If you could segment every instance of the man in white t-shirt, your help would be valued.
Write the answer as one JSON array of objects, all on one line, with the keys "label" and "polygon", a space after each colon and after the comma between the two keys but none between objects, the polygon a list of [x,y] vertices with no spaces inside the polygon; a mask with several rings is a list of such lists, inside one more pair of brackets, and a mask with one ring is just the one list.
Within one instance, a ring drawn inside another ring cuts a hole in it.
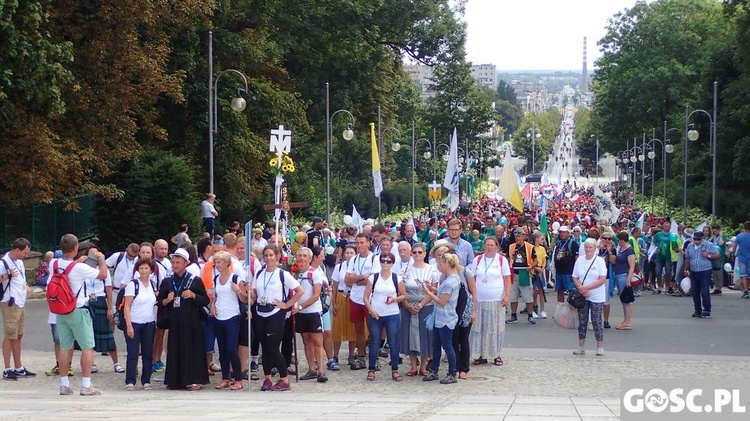
[{"label": "man in white t-shirt", "polygon": [[127,247],[125,251],[113,253],[110,257],[106,259],[107,266],[113,270],[112,281],[114,287],[119,289],[124,286],[134,278],[135,266],[139,253],[140,246],[136,243],[130,243]]},{"label": "man in white t-shirt", "polygon": [[362,368],[364,368],[364,358],[366,351],[365,344],[366,340],[365,331],[365,324],[369,312],[364,304],[364,292],[370,275],[381,272],[379,262],[376,257],[369,249],[370,245],[368,235],[362,232],[356,236],[356,246],[358,254],[348,261],[346,271],[345,280],[346,286],[351,287],[350,298],[350,322],[354,324],[358,351]]},{"label": "man in white t-shirt", "polygon": [[[2,313],[4,328],[4,336],[2,348],[5,366],[3,373],[3,379],[16,381],[18,377],[33,377],[37,374],[28,371],[22,364],[21,357],[21,341],[24,333],[26,296],[29,291],[26,280],[26,275],[23,261],[28,255],[30,251],[30,242],[25,238],[18,238],[13,243],[12,249],[3,256],[0,266],[0,276],[3,295],[0,305]],[[11,354],[15,363],[15,370],[10,367]]]},{"label": "man in white t-shirt", "polygon": [[[323,346],[323,331],[321,315],[322,311],[320,296],[324,283],[324,276],[321,272],[310,266],[312,259],[312,251],[306,247],[301,247],[297,253],[296,263],[299,268],[297,279],[304,291],[291,313],[295,317],[296,333],[301,334],[304,343],[305,353],[309,368],[306,374],[301,376],[301,380],[317,379],[319,383],[325,383],[328,379],[324,372],[325,352]],[[316,371],[315,360],[319,363]]]},{"label": "man in white t-shirt", "polygon": [[72,234],[65,234],[61,239],[60,245],[63,255],[62,259],[55,259],[50,262],[50,267],[53,271],[57,265],[57,271],[63,272],[70,264],[75,264],[68,275],[71,289],[77,296],[76,308],[70,314],[58,315],[56,324],[60,341],[61,350],[60,371],[60,395],[72,395],[68,377],[68,372],[73,353],[73,342],[77,341],[81,349],[82,385],[79,393],[85,396],[98,395],[102,393],[91,384],[91,369],[93,361],[93,351],[94,343],[93,324],[88,310],[84,308],[89,298],[86,293],[81,293],[86,279],[105,279],[108,274],[108,270],[104,255],[98,251],[94,251],[94,256],[97,260],[98,270],[85,264],[73,262],[78,253],[78,238]]},{"label": "man in white t-shirt", "polygon": [[213,239],[215,232],[215,218],[219,215],[215,208],[214,204],[216,196],[212,193],[208,193],[205,200],[201,204],[201,215],[203,219],[203,225],[206,232],[208,232]]}]

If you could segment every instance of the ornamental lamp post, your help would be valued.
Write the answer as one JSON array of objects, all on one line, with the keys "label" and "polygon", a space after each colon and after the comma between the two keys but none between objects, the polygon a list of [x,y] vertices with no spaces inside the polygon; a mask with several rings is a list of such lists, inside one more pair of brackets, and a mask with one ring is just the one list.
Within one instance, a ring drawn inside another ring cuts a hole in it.
[{"label": "ornamental lamp post", "polygon": [[326,163],[326,181],[327,193],[326,197],[327,215],[327,220],[331,221],[330,198],[330,159],[332,154],[333,122],[334,117],[340,113],[342,113],[349,116],[351,123],[347,124],[346,129],[341,133],[344,140],[349,141],[353,139],[354,135],[353,128],[355,121],[353,114],[349,111],[344,109],[337,110],[332,115],[330,112],[330,90],[329,83],[326,83],[326,142],[327,146]]},{"label": "ornamental lamp post", "polygon": [[248,84],[246,76],[240,71],[235,69],[227,69],[219,73],[214,78],[213,69],[213,38],[212,31],[209,31],[208,59],[209,91],[208,99],[209,121],[209,193],[214,193],[214,136],[219,133],[218,116],[218,97],[217,93],[219,80],[225,74],[230,73],[235,74],[241,77],[244,83],[244,88],[238,88],[236,97],[231,100],[230,107],[234,112],[241,112],[245,110],[246,106],[246,100],[242,97],[242,93],[248,91]]}]

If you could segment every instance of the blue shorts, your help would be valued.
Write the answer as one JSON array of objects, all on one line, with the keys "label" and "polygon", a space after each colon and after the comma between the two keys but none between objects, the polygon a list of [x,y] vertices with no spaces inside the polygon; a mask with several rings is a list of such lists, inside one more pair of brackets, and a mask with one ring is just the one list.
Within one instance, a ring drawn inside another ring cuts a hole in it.
[{"label": "blue shorts", "polygon": [[544,289],[546,285],[543,279],[543,276],[538,274],[539,273],[535,273],[533,276],[532,286],[533,288],[537,288]]},{"label": "blue shorts", "polygon": [[739,276],[743,278],[747,278],[748,276],[748,269],[750,269],[750,262],[749,262],[742,260],[738,257],[735,262],[735,266],[734,270],[738,272],[739,272]]},{"label": "blue shorts", "polygon": [[[617,285],[618,293],[621,294],[627,283],[627,278],[628,274],[626,273],[622,273],[624,274],[616,274],[615,277]],[[632,301],[631,303],[622,303],[623,306],[627,306],[632,305]]]},{"label": "blue shorts", "polygon": [[555,285],[555,291],[568,291],[576,289],[574,284],[572,280],[572,274],[556,274]]},{"label": "blue shorts", "polygon": [[57,330],[56,324],[50,324],[51,331],[53,342],[54,344],[58,344],[60,343],[59,336]]}]

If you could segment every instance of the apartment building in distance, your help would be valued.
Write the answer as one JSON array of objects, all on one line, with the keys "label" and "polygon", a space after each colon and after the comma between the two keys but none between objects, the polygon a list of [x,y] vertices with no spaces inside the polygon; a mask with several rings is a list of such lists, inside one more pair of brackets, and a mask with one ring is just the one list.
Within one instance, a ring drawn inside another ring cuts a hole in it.
[{"label": "apartment building in distance", "polygon": [[520,104],[526,113],[542,113],[549,109],[551,104],[551,97],[549,94],[547,86],[542,82],[524,82],[512,79],[509,85],[515,90],[519,105]]},{"label": "apartment building in distance", "polygon": [[[429,98],[434,97],[436,93],[432,67],[420,64],[408,64],[403,66],[415,82],[419,85],[420,89],[422,102],[424,102]],[[471,65],[470,71],[477,83],[491,89],[496,89],[498,79],[496,66],[492,64],[482,64],[480,65]]]}]

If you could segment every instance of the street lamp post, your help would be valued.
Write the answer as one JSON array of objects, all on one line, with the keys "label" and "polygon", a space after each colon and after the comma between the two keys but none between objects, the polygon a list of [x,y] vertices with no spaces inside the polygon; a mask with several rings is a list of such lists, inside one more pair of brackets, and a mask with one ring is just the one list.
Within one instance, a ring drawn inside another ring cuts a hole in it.
[{"label": "street lamp post", "polygon": [[[709,130],[709,147],[712,158],[712,225],[715,221],[716,217],[716,168],[717,142],[716,135],[718,84],[715,80],[713,87],[713,115],[702,109],[696,109],[690,112],[687,106],[685,122],[686,136],[690,141],[696,141],[699,137],[699,132],[693,128],[689,129],[689,121],[693,114],[702,113],[708,117],[710,123]],[[685,170],[684,193],[683,206],[684,204],[684,218],[686,221],[687,215],[687,201],[686,197],[687,183],[687,141],[684,149],[685,155]]]},{"label": "street lamp post", "polygon": [[335,116],[340,113],[344,113],[350,117],[351,121],[343,132],[342,137],[348,141],[353,139],[354,135],[352,128],[353,128],[355,121],[353,114],[347,110],[343,109],[338,110],[331,114],[330,111],[330,96],[329,83],[326,83],[326,127],[327,147],[326,162],[327,174],[326,179],[327,193],[326,197],[327,213],[327,219],[329,222],[331,218],[330,201],[330,160],[332,153],[332,146],[333,130],[332,123]]},{"label": "street lamp post", "polygon": [[[430,151],[432,148],[432,143],[426,138],[416,138],[415,127],[414,120],[412,123],[412,172],[411,176],[412,198],[412,204],[411,209],[412,215],[412,219],[414,218],[415,204],[415,189],[416,167],[417,160],[416,156],[416,149],[420,140],[428,143],[429,147],[423,155],[425,159],[429,159],[433,155]],[[434,173],[434,162],[433,164],[433,175]]]},{"label": "street lamp post", "polygon": [[663,168],[664,172],[663,179],[663,196],[664,200],[663,209],[663,215],[667,216],[666,215],[666,208],[667,204],[666,197],[666,185],[667,169],[668,165],[666,161],[669,153],[671,155],[674,151],[674,145],[670,141],[668,137],[669,132],[673,130],[679,130],[675,127],[667,129],[667,122],[668,121],[664,120],[663,125],[663,134],[664,138],[663,151]]},{"label": "street lamp post", "polygon": [[536,139],[541,136],[541,135],[533,124],[529,130],[528,128],[526,135],[527,139],[531,138],[532,146],[532,164],[530,173],[535,173],[535,145]]},{"label": "street lamp post", "polygon": [[232,73],[241,76],[244,82],[244,89],[238,88],[238,96],[232,100],[230,104],[231,109],[236,112],[243,112],[246,106],[246,102],[240,93],[248,91],[248,86],[247,79],[243,73],[235,69],[227,69],[221,72],[214,78],[213,71],[213,38],[212,31],[209,31],[208,62],[209,88],[208,104],[209,106],[209,193],[214,193],[214,136],[219,133],[218,118],[218,104],[217,93],[218,83],[221,77],[227,73]]},{"label": "street lamp post", "polygon": [[[401,149],[400,141],[402,137],[400,130],[395,127],[381,127],[381,109],[378,105],[378,138],[379,154],[381,159],[383,159],[384,153],[384,142],[383,137],[390,132],[395,132],[396,138],[392,143],[392,149],[395,153]],[[382,203],[381,196],[378,196],[378,220],[381,216],[381,209]]]}]

